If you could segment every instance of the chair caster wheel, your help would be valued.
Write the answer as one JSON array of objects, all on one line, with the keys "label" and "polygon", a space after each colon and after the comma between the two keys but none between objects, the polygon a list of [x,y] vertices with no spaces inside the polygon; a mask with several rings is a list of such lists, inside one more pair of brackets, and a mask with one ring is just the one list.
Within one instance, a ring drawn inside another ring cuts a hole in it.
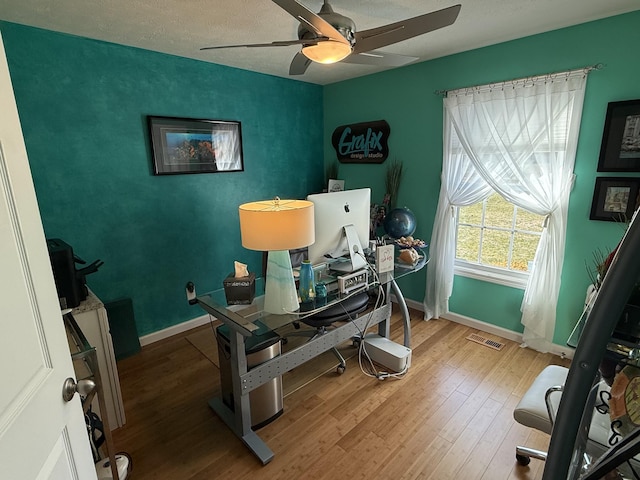
[{"label": "chair caster wheel", "polygon": [[530,463],[531,459],[530,457],[522,455],[516,454],[516,459],[519,464],[523,466],[526,466]]},{"label": "chair caster wheel", "polygon": [[346,365],[338,365],[336,369],[337,373],[341,375],[342,374],[344,373],[346,369]]}]

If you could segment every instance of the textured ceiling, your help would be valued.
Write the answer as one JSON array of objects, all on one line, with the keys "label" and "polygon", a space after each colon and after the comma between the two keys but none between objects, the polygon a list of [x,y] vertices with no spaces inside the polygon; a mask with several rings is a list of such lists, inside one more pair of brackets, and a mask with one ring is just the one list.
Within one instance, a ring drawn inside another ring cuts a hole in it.
[{"label": "textured ceiling", "polygon": [[[245,69],[288,78],[289,65],[299,46],[199,51],[202,46],[255,43],[297,39],[297,21],[270,0],[0,0],[0,19],[13,22],[81,36]],[[381,49],[387,52],[418,57],[422,61],[640,9],[639,0],[368,0],[333,0],[331,4],[336,12],[351,18],[359,31],[376,27],[461,3],[462,9],[456,22],[451,26]],[[380,67],[340,63],[332,65],[312,64],[304,75],[289,78],[320,84],[327,84],[384,70]],[[322,0],[302,0],[305,6],[315,12],[319,11]]]}]

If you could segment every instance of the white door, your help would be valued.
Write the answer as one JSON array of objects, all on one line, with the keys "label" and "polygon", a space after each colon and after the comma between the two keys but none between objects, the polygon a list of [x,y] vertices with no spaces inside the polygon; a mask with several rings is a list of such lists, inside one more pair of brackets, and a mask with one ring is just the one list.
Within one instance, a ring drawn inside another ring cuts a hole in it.
[{"label": "white door", "polygon": [[54,283],[11,83],[2,40],[0,35],[0,383],[0,478],[10,480],[37,480],[97,479],[78,394],[67,404],[62,397],[63,382],[68,377],[75,377]]}]

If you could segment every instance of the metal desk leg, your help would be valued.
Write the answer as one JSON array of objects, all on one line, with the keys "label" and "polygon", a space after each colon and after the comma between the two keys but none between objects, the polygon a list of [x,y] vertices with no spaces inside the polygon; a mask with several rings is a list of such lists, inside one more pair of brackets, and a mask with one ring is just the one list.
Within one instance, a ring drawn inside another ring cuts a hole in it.
[{"label": "metal desk leg", "polygon": [[391,316],[392,308],[391,310],[390,290],[389,283],[384,285],[379,288],[383,288],[383,299],[384,297],[383,306],[389,307],[384,319],[380,321],[377,325],[377,332],[380,337],[390,338],[390,330]]},{"label": "metal desk leg", "polygon": [[209,403],[210,406],[236,435],[241,438],[245,444],[258,458],[264,465],[271,461],[274,455],[267,445],[251,428],[251,410],[249,393],[243,385],[240,377],[247,372],[247,360],[245,350],[245,337],[232,329],[230,333],[231,373],[234,407],[233,411],[219,398],[212,399]]},{"label": "metal desk leg", "polygon": [[404,346],[410,349],[411,330],[410,321],[410,317],[408,309],[403,295],[394,278],[391,282],[391,289],[392,289],[402,313],[404,330]]},{"label": "metal desk leg", "polygon": [[217,397],[209,401],[209,405],[214,411],[223,421],[243,442],[254,454],[264,466],[273,459],[274,455],[264,441],[254,432],[250,429],[244,434],[236,429],[237,419],[238,415],[225,405],[221,398]]}]

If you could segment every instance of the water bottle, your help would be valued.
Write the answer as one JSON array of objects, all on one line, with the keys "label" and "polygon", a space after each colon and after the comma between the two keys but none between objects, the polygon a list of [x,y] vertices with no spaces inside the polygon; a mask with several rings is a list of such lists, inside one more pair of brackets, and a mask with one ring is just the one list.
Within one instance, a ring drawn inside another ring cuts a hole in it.
[{"label": "water bottle", "polygon": [[306,260],[302,262],[300,271],[299,284],[299,292],[301,303],[307,303],[315,301],[315,282],[313,269],[310,261]]},{"label": "water bottle", "polygon": [[324,282],[320,281],[320,282],[316,283],[315,287],[316,301],[316,305],[319,306],[325,305],[327,301],[327,290],[326,285]]}]

